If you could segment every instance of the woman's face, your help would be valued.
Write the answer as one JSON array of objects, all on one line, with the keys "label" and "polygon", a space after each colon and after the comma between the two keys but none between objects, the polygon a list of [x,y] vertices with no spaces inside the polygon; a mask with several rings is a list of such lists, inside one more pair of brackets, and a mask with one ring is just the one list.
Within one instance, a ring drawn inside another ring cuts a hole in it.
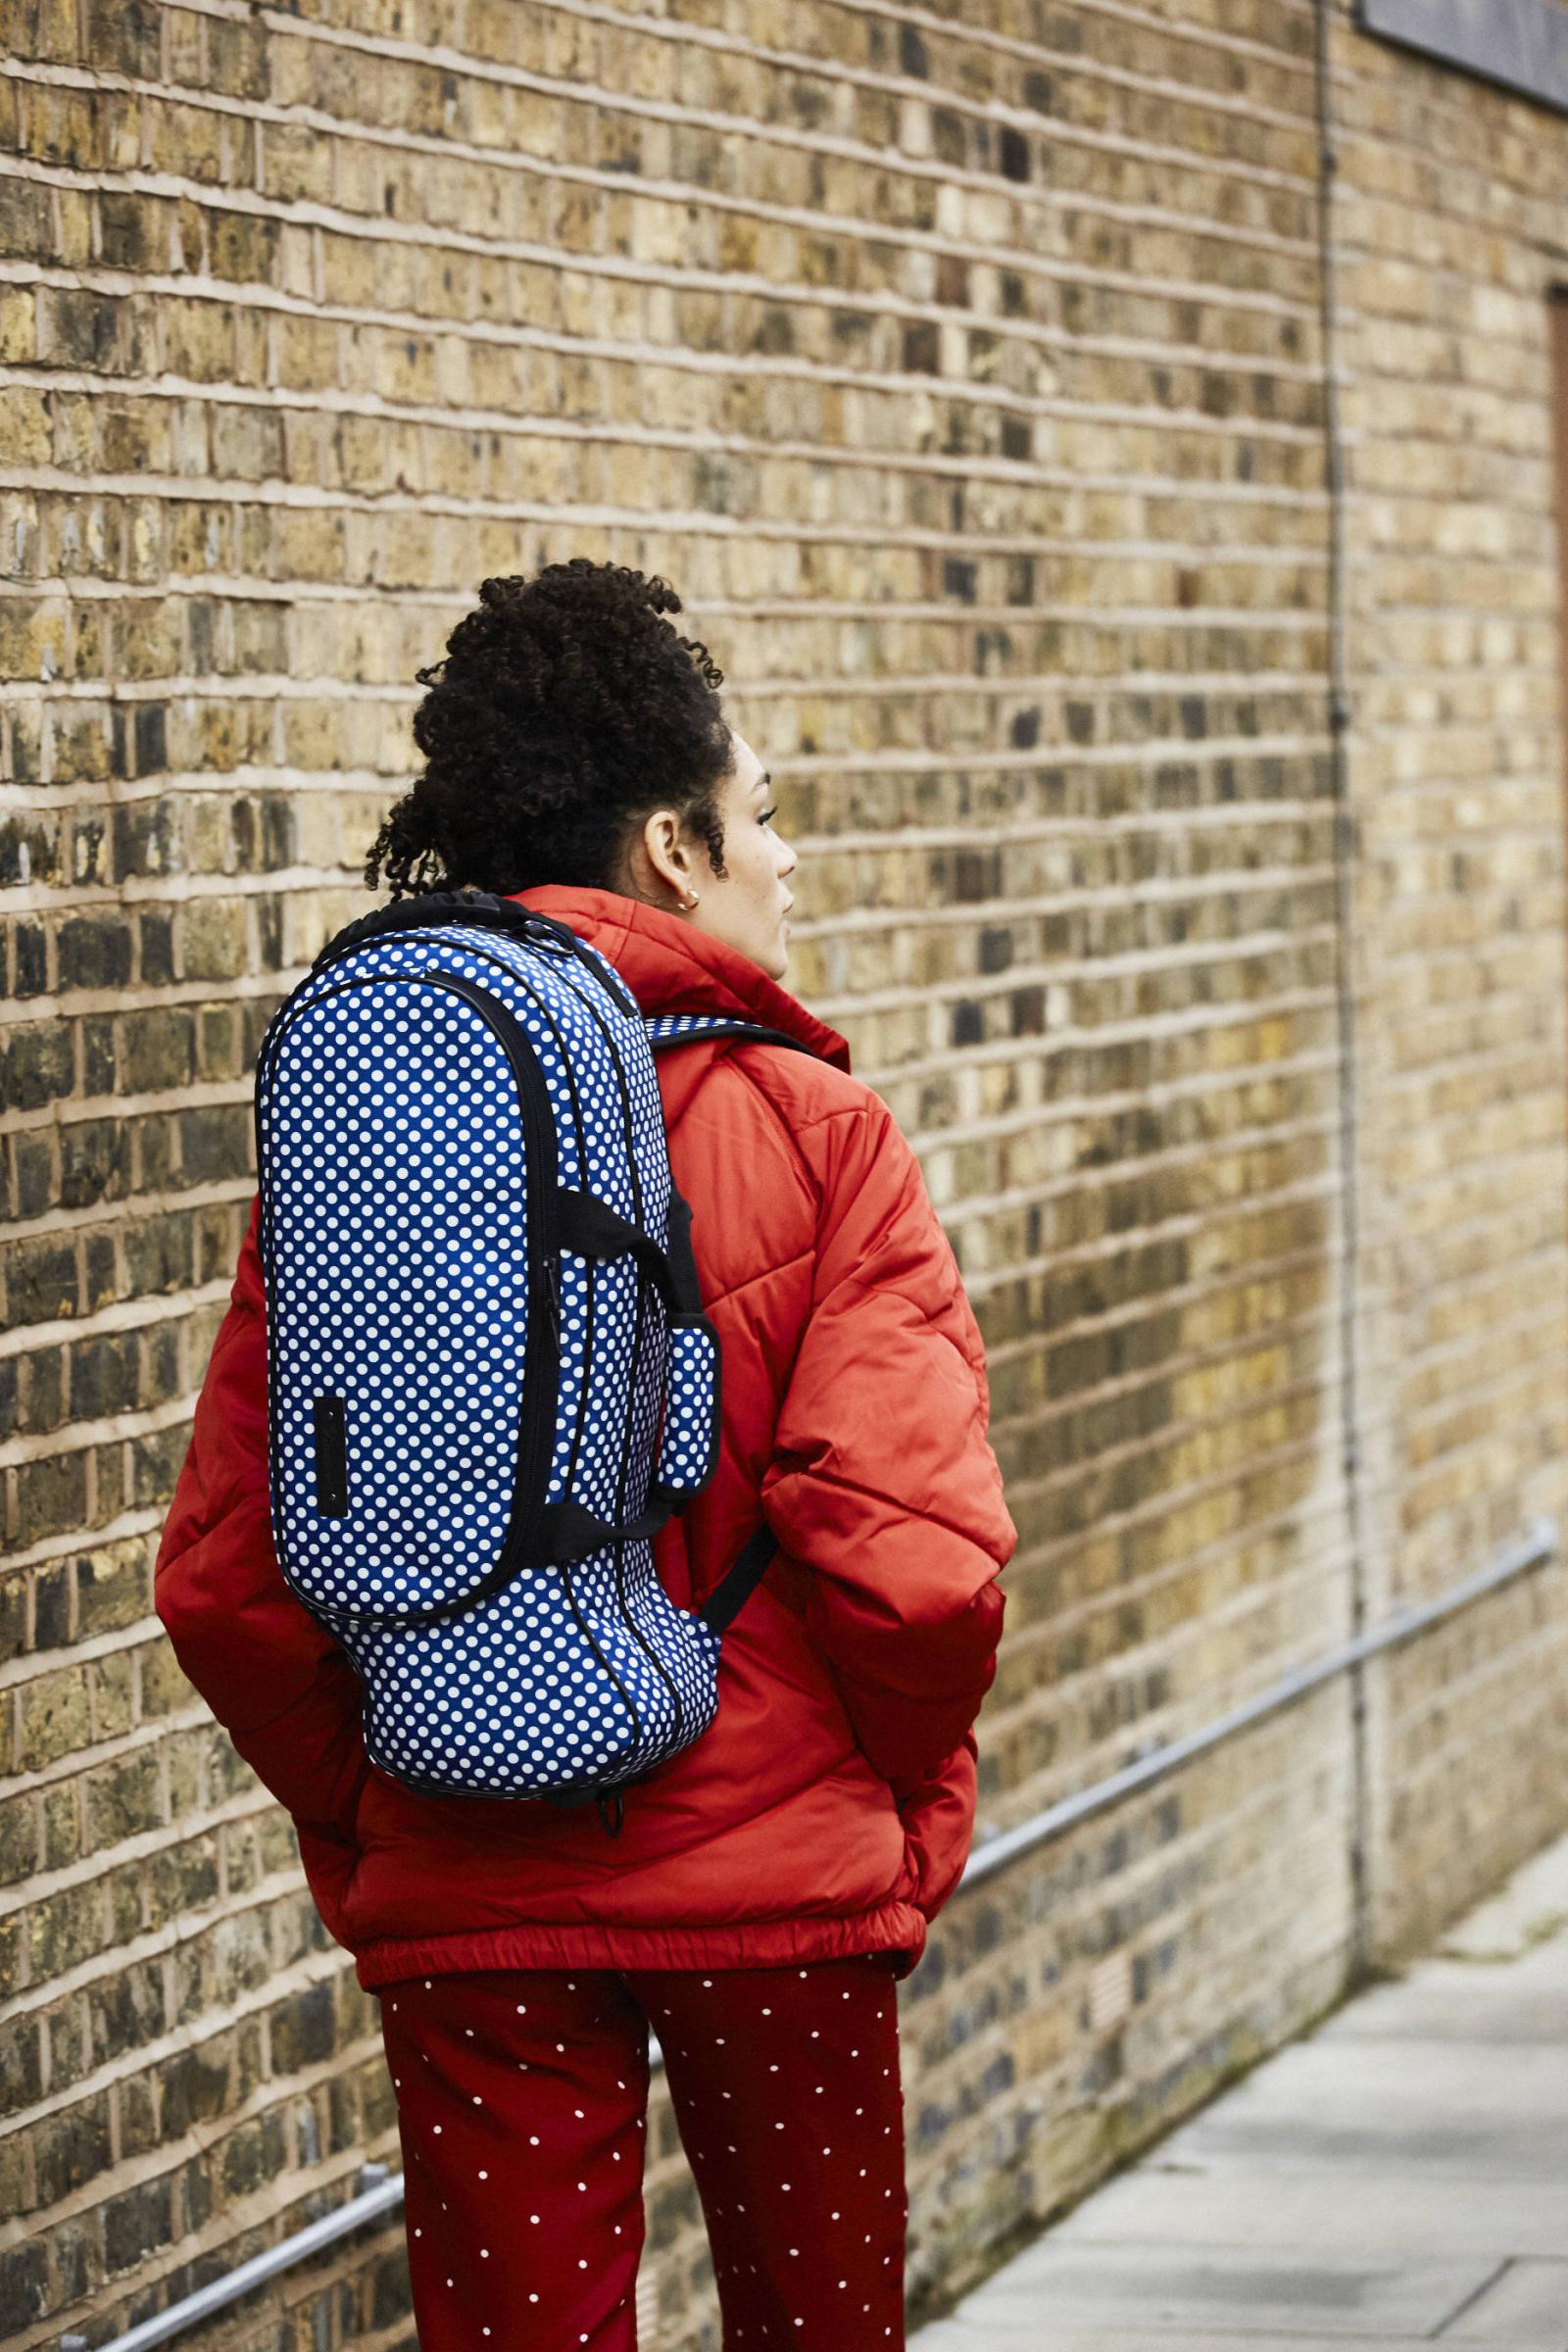
[{"label": "woman's face", "polygon": [[[695,927],[723,941],[779,980],[787,965],[789,926],[784,916],[794,901],[787,884],[798,858],[773,828],[769,777],[750,746],[732,729],[735,761],[714,797],[721,821],[724,877],[713,874],[702,838],[683,834],[674,810],[654,810],[631,841],[628,859],[634,894],[682,916]],[[695,906],[681,903],[698,893]]]}]

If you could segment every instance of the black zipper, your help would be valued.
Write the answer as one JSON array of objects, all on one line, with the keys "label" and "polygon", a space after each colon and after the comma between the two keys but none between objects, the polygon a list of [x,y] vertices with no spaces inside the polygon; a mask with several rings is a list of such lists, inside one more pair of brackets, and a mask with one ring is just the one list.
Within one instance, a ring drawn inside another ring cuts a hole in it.
[{"label": "black zipper", "polygon": [[526,1536],[530,1546],[536,1545],[547,1487],[559,1397],[559,1242],[557,1204],[559,1178],[555,1126],[544,1080],[522,1025],[503,1003],[463,975],[414,975],[416,985],[439,987],[466,999],[501,1039],[516,1083],[526,1145],[530,1227],[544,1245],[530,1251],[531,1273],[524,1377],[525,1394],[551,1396],[550,1413],[533,1413],[525,1458],[519,1460],[514,1482],[511,1519],[500,1561],[483,1591],[499,1590],[499,1570]]}]

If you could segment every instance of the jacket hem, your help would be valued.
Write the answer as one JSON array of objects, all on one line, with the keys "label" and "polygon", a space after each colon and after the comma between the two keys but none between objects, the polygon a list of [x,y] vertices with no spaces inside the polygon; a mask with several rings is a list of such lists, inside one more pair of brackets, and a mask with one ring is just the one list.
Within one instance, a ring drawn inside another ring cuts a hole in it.
[{"label": "jacket hem", "polygon": [[407,1979],[482,1970],[575,1967],[639,1970],[766,1967],[888,1951],[900,1955],[893,1973],[897,1981],[912,1972],[923,1952],[927,1931],[926,1918],[912,1903],[896,1899],[867,1912],[839,1919],[808,1916],[715,1926],[627,1927],[582,1923],[522,1922],[503,1928],[414,1938],[381,1938],[355,1953],[358,1982],[371,1992]]}]

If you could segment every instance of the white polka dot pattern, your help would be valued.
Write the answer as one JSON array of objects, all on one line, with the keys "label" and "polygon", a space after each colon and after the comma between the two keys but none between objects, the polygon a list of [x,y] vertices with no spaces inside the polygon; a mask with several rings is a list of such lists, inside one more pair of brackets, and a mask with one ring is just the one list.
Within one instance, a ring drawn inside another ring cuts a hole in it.
[{"label": "white polka dot pattern", "polygon": [[639,1778],[709,1727],[716,1707],[719,1636],[663,1593],[646,1535],[564,1560],[543,1557],[538,1513],[568,1498],[612,1525],[635,1519],[649,1503],[654,1476],[683,1495],[705,1486],[716,1459],[717,1335],[700,1314],[674,1316],[629,1250],[593,1258],[563,1247],[551,1265],[557,1186],[585,1192],[665,1246],[672,1189],[651,1039],[733,1025],[708,1016],[629,1015],[595,973],[608,959],[460,920],[383,932],[318,963],[273,1016],[257,1062],[257,1127],[268,1322],[272,1527],[279,1562],[292,1589],[335,1634],[361,1673],[370,1756],[398,1779],[434,1792],[524,1796],[592,1792]]},{"label": "white polka dot pattern", "polygon": [[659,1475],[662,1482],[685,1493],[701,1491],[716,1466],[716,1430],[710,1401],[720,1373],[717,1336],[706,1319],[697,1323],[672,1320],[669,1332],[668,1377]]}]

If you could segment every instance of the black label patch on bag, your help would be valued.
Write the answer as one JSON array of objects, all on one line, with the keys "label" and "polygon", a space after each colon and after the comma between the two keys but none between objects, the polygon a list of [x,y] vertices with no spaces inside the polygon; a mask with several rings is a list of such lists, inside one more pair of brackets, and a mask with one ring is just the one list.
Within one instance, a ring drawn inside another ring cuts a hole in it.
[{"label": "black label patch on bag", "polygon": [[348,1515],[346,1426],[345,1398],[328,1394],[314,1397],[315,1470],[318,1513],[323,1516],[340,1517]]}]

